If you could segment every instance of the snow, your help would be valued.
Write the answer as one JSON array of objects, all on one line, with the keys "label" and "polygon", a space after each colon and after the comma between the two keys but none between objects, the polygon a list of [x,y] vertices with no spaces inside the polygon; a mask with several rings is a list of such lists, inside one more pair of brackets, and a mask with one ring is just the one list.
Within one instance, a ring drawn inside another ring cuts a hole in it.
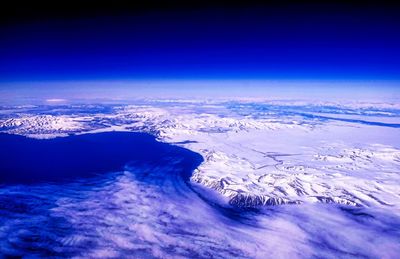
[{"label": "snow", "polygon": [[[92,114],[32,114],[25,106],[24,113],[0,119],[0,130],[4,132],[39,138],[59,137],[68,134],[109,131],[143,131],[156,135],[159,140],[180,145],[199,153],[204,157],[204,161],[193,173],[191,181],[211,189],[226,197],[231,205],[242,207],[256,207],[268,205],[314,203],[334,203],[366,207],[373,206],[390,207],[399,212],[400,208],[400,130],[396,123],[400,124],[400,113],[396,104],[384,104],[364,103],[360,104],[344,103],[315,104],[292,102],[253,103],[249,102],[207,102],[175,100],[159,101],[152,100],[144,104],[113,106],[110,113],[96,112]],[[380,125],[369,125],[370,121],[382,122]],[[307,115],[327,116],[334,119],[314,117]],[[344,117],[356,121],[342,121]]]},{"label": "snow", "polygon": [[[400,111],[394,103],[308,103],[292,101],[256,102],[250,100],[240,101],[148,100],[133,104],[119,105],[57,105],[4,107],[0,109],[0,132],[21,135],[33,138],[53,138],[76,134],[116,131],[137,131],[151,133],[161,141],[185,147],[202,155],[205,161],[192,173],[190,185],[183,182],[173,160],[164,166],[127,167],[123,172],[111,172],[88,179],[69,182],[65,184],[11,185],[0,188],[0,202],[12,216],[5,213],[0,236],[2,251],[17,254],[26,247],[27,238],[45,237],[34,243],[34,247],[50,247],[55,254],[63,254],[78,250],[81,257],[124,257],[127,253],[145,257],[190,257],[257,258],[276,257],[280,258],[339,257],[396,258],[400,252],[398,227],[400,223]],[[142,172],[146,172],[146,181],[139,180]],[[24,213],[19,212],[25,205],[27,209]]]}]

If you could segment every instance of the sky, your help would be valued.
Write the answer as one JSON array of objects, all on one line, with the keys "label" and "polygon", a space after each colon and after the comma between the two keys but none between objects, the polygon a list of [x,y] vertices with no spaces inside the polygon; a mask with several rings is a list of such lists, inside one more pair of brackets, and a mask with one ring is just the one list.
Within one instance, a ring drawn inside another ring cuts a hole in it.
[{"label": "sky", "polygon": [[394,88],[400,80],[400,19],[395,6],[385,5],[330,3],[323,4],[309,3],[262,4],[258,3],[236,5],[216,4],[194,5],[178,3],[159,5],[154,1],[147,5],[141,5],[91,8],[90,6],[61,8],[39,6],[31,10],[29,6],[21,8],[21,12],[13,12],[2,18],[0,26],[0,89],[16,85],[38,85],[37,82],[106,81],[158,82],[163,81],[236,81],[240,82],[255,81],[306,81],[387,82]]}]

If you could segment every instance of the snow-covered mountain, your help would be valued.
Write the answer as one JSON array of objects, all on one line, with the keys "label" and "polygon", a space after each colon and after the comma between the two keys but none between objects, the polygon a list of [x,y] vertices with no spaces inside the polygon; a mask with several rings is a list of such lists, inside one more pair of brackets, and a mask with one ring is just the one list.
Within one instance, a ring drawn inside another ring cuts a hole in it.
[{"label": "snow-covered mountain", "polygon": [[255,207],[267,205],[294,204],[311,202],[336,203],[357,206],[389,206],[399,210],[400,206],[400,121],[400,110],[392,105],[372,104],[325,104],[293,103],[216,102],[172,101],[151,101],[135,105],[62,106],[7,107],[0,115],[0,131],[36,138],[60,137],[65,135],[107,131],[138,131],[151,133],[161,141],[183,146],[201,154],[205,161],[196,169],[191,178],[192,184],[212,189],[225,197],[231,205],[242,207]]}]

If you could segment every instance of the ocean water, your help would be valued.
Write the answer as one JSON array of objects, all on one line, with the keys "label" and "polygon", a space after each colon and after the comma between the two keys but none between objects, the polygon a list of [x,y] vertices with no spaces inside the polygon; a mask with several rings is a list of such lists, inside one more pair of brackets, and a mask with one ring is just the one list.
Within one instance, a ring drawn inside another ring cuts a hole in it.
[{"label": "ocean water", "polygon": [[246,210],[232,207],[212,192],[190,183],[189,179],[192,172],[203,160],[200,155],[186,149],[156,141],[152,136],[142,133],[109,132],[66,137],[46,140],[36,140],[14,135],[0,134],[1,149],[0,154],[0,254],[4,256],[46,257],[102,257],[167,258],[173,257],[196,258],[243,258],[292,257],[297,258],[328,257],[377,257],[396,258],[400,253],[400,218],[389,211],[376,208],[359,208],[328,204],[313,205],[309,204],[280,206]]}]

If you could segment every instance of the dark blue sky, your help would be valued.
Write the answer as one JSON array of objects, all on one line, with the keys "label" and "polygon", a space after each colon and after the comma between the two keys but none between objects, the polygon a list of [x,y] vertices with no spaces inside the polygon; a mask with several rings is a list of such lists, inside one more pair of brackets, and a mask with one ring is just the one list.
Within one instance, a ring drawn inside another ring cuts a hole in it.
[{"label": "dark blue sky", "polygon": [[218,7],[179,9],[151,9],[133,13],[109,14],[103,12],[99,15],[85,14],[64,17],[46,16],[42,19],[25,19],[0,26],[0,81],[7,81],[135,79],[260,79],[400,80],[400,24],[396,10],[384,7],[380,8],[343,5],[289,5],[285,6],[247,6],[231,8]]}]

